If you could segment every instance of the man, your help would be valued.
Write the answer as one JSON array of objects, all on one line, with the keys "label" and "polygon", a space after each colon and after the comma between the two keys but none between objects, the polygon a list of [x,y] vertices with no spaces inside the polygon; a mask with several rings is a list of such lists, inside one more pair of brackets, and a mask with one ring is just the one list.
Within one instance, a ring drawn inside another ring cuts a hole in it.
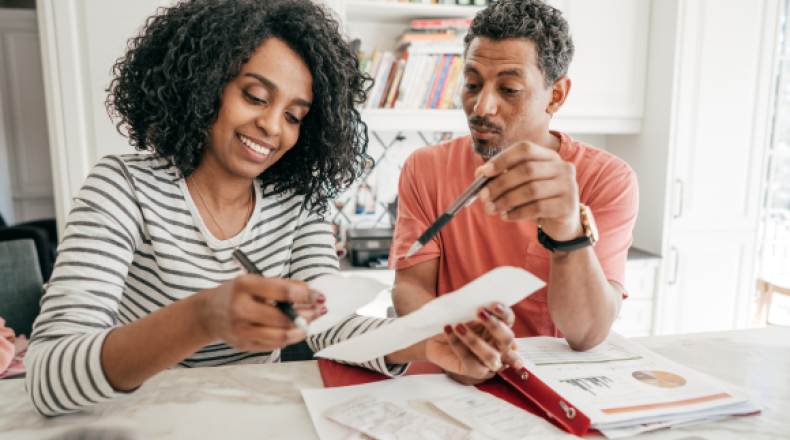
[{"label": "man", "polygon": [[[522,267],[547,282],[547,286],[514,306],[516,321],[513,328],[517,337],[540,336],[564,336],[573,349],[588,350],[606,338],[626,293],[623,287],[626,258],[638,206],[637,177],[627,164],[608,153],[576,141],[566,134],[548,130],[551,117],[561,108],[571,89],[571,81],[566,75],[574,50],[567,24],[559,11],[538,0],[498,0],[476,15],[465,41],[464,87],[462,101],[472,135],[415,151],[404,164],[399,187],[399,213],[390,257],[391,267],[397,270],[392,296],[397,314],[406,315],[438,296],[452,292],[500,265]],[[481,173],[494,179],[479,193],[479,201],[462,210],[433,240],[410,258],[404,257],[415,240]],[[582,224],[593,216],[600,233],[596,244],[594,226]],[[461,382],[470,383],[465,377],[455,377]]]}]

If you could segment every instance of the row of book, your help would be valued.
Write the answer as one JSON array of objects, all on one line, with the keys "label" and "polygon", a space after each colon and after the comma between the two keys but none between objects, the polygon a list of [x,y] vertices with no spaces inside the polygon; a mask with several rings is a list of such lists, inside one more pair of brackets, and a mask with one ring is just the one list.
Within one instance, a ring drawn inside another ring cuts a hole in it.
[{"label": "row of book", "polygon": [[372,62],[374,83],[365,106],[368,109],[383,108],[406,109],[452,109],[460,107],[460,94],[463,81],[461,74],[463,60],[460,55],[449,53],[417,53],[411,54],[407,51],[403,56],[396,58],[391,52],[384,52],[379,59]]},{"label": "row of book", "polygon": [[455,4],[462,5],[483,6],[489,3],[491,3],[496,0],[373,0],[371,1],[388,2],[413,3],[430,4]]},{"label": "row of book", "polygon": [[405,109],[452,109],[460,107],[460,97],[463,84],[462,69],[463,38],[471,23],[471,19],[428,19],[412,21],[410,27],[403,33],[398,46],[403,53],[381,52],[376,48],[369,58],[360,53],[360,69],[371,76],[375,82],[364,107],[368,109],[384,108]]}]

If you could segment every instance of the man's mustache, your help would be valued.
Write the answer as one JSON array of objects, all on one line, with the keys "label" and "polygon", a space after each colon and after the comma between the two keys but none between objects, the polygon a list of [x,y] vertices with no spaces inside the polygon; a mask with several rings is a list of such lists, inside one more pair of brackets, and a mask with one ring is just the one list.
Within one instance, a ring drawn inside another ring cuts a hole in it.
[{"label": "man's mustache", "polygon": [[500,133],[505,130],[492,123],[486,118],[478,116],[473,116],[469,121],[469,125],[474,128],[478,128],[487,131],[495,132],[496,133]]}]

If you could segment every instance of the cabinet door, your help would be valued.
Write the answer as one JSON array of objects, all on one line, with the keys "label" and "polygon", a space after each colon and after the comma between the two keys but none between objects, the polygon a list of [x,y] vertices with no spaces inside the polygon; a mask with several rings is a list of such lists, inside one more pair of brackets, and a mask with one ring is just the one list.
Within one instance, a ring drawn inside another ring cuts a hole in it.
[{"label": "cabinet door", "polygon": [[745,327],[747,319],[752,282],[751,277],[753,262],[755,232],[695,232],[673,234],[670,250],[668,255],[664,293],[659,301],[659,333],[681,333],[726,330]]},{"label": "cabinet door", "polygon": [[672,193],[671,231],[714,230],[750,230],[756,228],[761,200],[759,196],[763,158],[769,138],[771,83],[777,39],[779,0],[689,0],[680,3],[680,34],[677,57],[674,123],[675,160],[670,185]]},{"label": "cabinet door", "polygon": [[637,132],[643,113],[649,22],[649,0],[644,0],[550,0],[549,3],[562,11],[570,26],[575,47],[575,54],[569,70],[572,87],[568,98],[557,118],[585,118],[593,131],[596,124],[608,119],[621,120],[624,129],[630,120],[636,124]]}]

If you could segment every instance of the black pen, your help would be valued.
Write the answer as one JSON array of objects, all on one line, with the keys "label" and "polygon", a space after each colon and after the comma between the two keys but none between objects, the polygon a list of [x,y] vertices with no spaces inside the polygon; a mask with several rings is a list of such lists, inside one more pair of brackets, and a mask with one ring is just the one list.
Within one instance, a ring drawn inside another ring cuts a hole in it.
[{"label": "black pen", "polygon": [[414,243],[404,258],[408,258],[417,252],[433,238],[463,207],[467,206],[475,200],[479,191],[492,179],[481,174],[447,209]]},{"label": "black pen", "polygon": [[[296,325],[298,327],[308,333],[308,324],[306,320],[296,312],[291,303],[287,302],[281,302],[275,301],[274,305],[293,321]],[[241,250],[237,248],[233,251],[232,255],[244,268],[249,273],[262,276],[262,273],[257,268],[246,256]]]}]

